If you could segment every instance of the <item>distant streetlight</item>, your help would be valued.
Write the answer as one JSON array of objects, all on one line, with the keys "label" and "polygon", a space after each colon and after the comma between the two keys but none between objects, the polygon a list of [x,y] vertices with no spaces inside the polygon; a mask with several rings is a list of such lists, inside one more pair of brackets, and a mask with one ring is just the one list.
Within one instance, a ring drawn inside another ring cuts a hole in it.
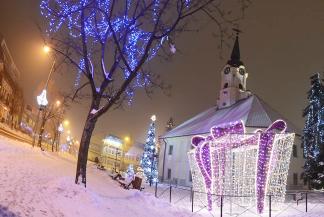
[{"label": "distant streetlight", "polygon": [[130,137],[126,136],[124,139],[124,140],[126,143],[130,141]]},{"label": "distant streetlight", "polygon": [[58,132],[61,133],[64,131],[64,127],[63,126],[61,122],[58,128]]},{"label": "distant streetlight", "polygon": [[69,121],[68,120],[64,120],[63,124],[65,125],[63,126],[68,126],[69,125]]},{"label": "distant streetlight", "polygon": [[60,137],[64,130],[63,124],[61,123],[60,122],[58,129],[57,128],[58,132],[58,136],[57,141],[56,145],[57,143],[56,150],[57,152],[58,150],[59,145],[60,147],[60,138],[62,137]]},{"label": "distant streetlight", "polygon": [[56,102],[56,106],[58,107],[62,104],[61,103],[58,99]]}]

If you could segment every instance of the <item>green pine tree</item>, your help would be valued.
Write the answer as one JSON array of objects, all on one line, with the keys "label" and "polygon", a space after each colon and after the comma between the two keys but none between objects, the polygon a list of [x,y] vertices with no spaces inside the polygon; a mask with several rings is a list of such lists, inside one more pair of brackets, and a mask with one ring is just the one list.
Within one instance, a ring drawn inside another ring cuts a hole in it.
[{"label": "green pine tree", "polygon": [[141,159],[141,166],[144,171],[144,176],[145,174],[146,181],[150,183],[150,185],[157,182],[158,180],[157,156],[156,142],[155,135],[155,116],[152,116],[151,120],[152,120],[148,131],[148,135],[147,140],[144,147],[144,152]]},{"label": "green pine tree", "polygon": [[308,94],[309,105],[304,109],[303,116],[306,120],[303,132],[302,141],[303,147],[304,149],[305,163],[304,170],[305,168],[305,177],[309,182],[310,187],[314,188],[319,189],[324,187],[324,88],[318,72],[310,78],[311,82],[311,88]]}]

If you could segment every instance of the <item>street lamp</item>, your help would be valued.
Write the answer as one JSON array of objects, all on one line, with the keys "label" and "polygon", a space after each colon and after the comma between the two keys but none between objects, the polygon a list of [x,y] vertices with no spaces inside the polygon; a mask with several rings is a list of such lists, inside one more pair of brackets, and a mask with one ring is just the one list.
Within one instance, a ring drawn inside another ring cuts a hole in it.
[{"label": "street lamp", "polygon": [[58,99],[56,102],[56,106],[58,107],[62,104],[61,103]]},{"label": "street lamp", "polygon": [[50,49],[46,44],[43,48],[44,53],[48,54],[50,51]]},{"label": "street lamp", "polygon": [[[35,142],[37,129],[39,118],[40,112],[45,109],[48,104],[48,101],[46,96],[47,94],[47,89],[48,83],[50,79],[51,75],[54,70],[55,62],[56,62],[55,59],[54,60],[49,73],[48,76],[47,80],[45,84],[45,86],[40,95],[36,97],[37,102],[39,106],[39,108],[36,121],[35,123],[34,130],[33,142],[32,144],[34,148]],[[49,54],[50,50],[50,46],[49,48],[46,44],[43,48],[44,53]],[[40,137],[43,135],[39,135],[39,139],[40,141]],[[45,115],[44,113],[43,116]]]},{"label": "street lamp", "polygon": [[39,96],[37,96],[37,102],[40,108],[43,108],[47,106],[48,105],[48,101],[46,95],[47,95],[47,91],[48,90],[44,89],[43,90]]},{"label": "street lamp", "polygon": [[63,126],[61,122],[58,128],[58,132],[61,133],[64,131],[64,127]]},{"label": "street lamp", "polygon": [[63,124],[65,125],[63,126],[68,126],[69,125],[69,121],[68,120],[64,120]]},{"label": "street lamp", "polygon": [[[37,128],[39,120],[40,112],[48,105],[48,101],[46,96],[47,92],[45,88],[41,93],[41,94],[36,97],[37,102],[39,107],[36,120],[34,128],[34,132],[32,145],[34,148],[36,138],[37,130]],[[40,134],[39,137],[41,136]]]},{"label": "street lamp", "polygon": [[64,132],[64,128],[61,122],[60,124],[57,130],[58,130],[58,139],[56,145],[57,143],[56,147],[56,151],[58,151],[58,147],[60,146],[60,137],[63,132]]},{"label": "street lamp", "polygon": [[130,141],[130,137],[126,136],[124,139],[125,143],[128,143]]}]

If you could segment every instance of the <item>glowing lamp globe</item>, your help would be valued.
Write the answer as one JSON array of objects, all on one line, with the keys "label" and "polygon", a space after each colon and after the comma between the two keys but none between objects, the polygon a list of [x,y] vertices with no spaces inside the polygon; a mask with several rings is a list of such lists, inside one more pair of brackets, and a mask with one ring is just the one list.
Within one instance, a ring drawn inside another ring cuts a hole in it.
[{"label": "glowing lamp globe", "polygon": [[58,128],[58,130],[61,134],[64,130],[62,123],[61,123]]},{"label": "glowing lamp globe", "polygon": [[48,101],[46,96],[47,92],[45,89],[44,89],[38,97],[37,95],[37,101],[38,105],[42,107],[42,106],[45,107],[48,105]]},{"label": "glowing lamp globe", "polygon": [[151,119],[154,123],[156,120],[156,115],[152,115],[151,118]]},{"label": "glowing lamp globe", "polygon": [[44,53],[46,53],[46,54],[50,52],[50,48],[49,47],[45,45],[43,48]]}]

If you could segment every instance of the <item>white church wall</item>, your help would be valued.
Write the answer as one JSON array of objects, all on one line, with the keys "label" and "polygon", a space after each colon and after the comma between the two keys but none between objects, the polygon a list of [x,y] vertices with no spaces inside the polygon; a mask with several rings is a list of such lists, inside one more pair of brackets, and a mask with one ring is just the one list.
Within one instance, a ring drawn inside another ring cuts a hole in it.
[{"label": "white church wall", "polygon": [[[166,144],[162,145],[164,146],[163,151],[166,147],[164,166],[163,165],[163,157],[164,153],[160,152],[159,169],[160,179],[167,183],[171,182],[171,183],[183,186],[191,186],[191,182],[189,162],[187,156],[187,152],[192,148],[191,143],[191,136],[186,136],[184,137],[178,137],[165,139]],[[169,152],[172,145],[172,153]],[[171,172],[171,174],[167,174]]]},{"label": "white church wall", "polygon": [[295,139],[294,148],[296,149],[294,154],[294,149],[291,158],[289,172],[288,174],[287,187],[288,190],[292,190],[307,189],[307,183],[304,183],[303,176],[302,178],[304,169],[303,168],[305,160],[304,159],[303,154],[303,150],[301,146],[301,140],[300,136],[296,136]]}]

